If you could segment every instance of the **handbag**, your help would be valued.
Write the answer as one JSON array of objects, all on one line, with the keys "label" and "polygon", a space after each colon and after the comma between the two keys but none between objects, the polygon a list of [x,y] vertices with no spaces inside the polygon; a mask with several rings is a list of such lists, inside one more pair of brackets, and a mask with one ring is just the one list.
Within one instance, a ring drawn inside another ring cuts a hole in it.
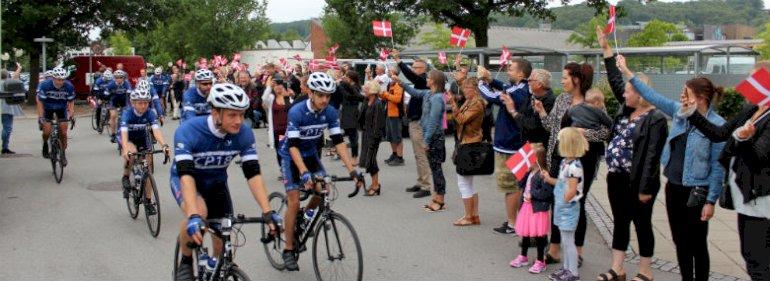
[{"label": "handbag", "polygon": [[[471,143],[456,145],[456,147],[452,158],[453,162],[456,166],[456,171],[458,175],[466,176],[479,175],[491,175],[494,171],[494,153],[492,144],[485,142],[474,142],[476,143]],[[462,142],[462,128],[458,142]]]},{"label": "handbag", "polygon": [[690,207],[702,206],[706,203],[708,191],[706,188],[702,187],[694,187],[691,191],[688,199],[685,206]]},{"label": "handbag", "polygon": [[723,180],[722,190],[720,194],[720,196],[718,200],[719,206],[725,209],[730,210],[734,210],[735,208],[734,209],[733,199],[731,193],[731,187],[729,183],[728,182],[729,178],[726,174],[724,182]]}]

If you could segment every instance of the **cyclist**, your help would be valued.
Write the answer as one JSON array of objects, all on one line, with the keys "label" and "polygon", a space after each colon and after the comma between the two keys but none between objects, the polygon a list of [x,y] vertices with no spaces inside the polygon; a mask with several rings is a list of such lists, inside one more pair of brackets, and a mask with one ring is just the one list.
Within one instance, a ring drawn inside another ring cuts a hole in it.
[{"label": "cyclist", "polygon": [[[67,80],[68,72],[64,69],[60,67],[56,67],[51,71],[52,79],[44,81],[38,88],[36,101],[37,105],[37,109],[38,121],[41,126],[43,131],[42,136],[43,140],[42,157],[49,158],[48,142],[47,142],[52,130],[50,121],[55,118],[59,120],[59,130],[62,152],[66,151],[67,145],[67,129],[69,117],[73,116],[75,95],[74,86]],[[63,152],[61,161],[63,166],[67,166],[67,161]]]},{"label": "cyclist", "polygon": [[161,66],[154,69],[154,74],[150,78],[150,83],[156,93],[160,98],[162,107],[165,112],[166,107],[167,109],[166,102],[166,96],[169,89],[170,82],[170,78],[163,74]]},{"label": "cyclist", "polygon": [[[252,194],[262,210],[263,218],[270,220],[270,228],[275,230],[273,218],[280,218],[270,209],[257,155],[255,140],[252,130],[243,124],[245,110],[249,108],[249,98],[238,86],[227,83],[214,85],[208,97],[208,101],[212,109],[210,115],[194,117],[181,124],[175,133],[174,140],[175,157],[170,172],[170,179],[172,194],[188,219],[181,223],[179,240],[182,257],[177,273],[177,280],[192,280],[192,251],[186,246],[191,240],[200,245],[203,239],[200,230],[206,218],[222,218],[234,214],[227,182],[228,176],[226,170],[233,158],[240,155],[242,169]],[[216,256],[222,251],[222,242],[215,239],[212,245]]]},{"label": "cyclist", "polygon": [[[328,128],[331,139],[348,171],[357,184],[363,178],[362,174],[354,169],[345,144],[340,126],[338,111],[329,105],[330,95],[336,91],[336,83],[328,74],[320,72],[313,72],[308,78],[307,85],[311,92],[309,98],[302,103],[293,105],[288,112],[288,123],[286,131],[286,139],[281,141],[279,152],[283,162],[281,167],[288,201],[288,207],[285,219],[285,229],[286,245],[282,255],[287,270],[292,271],[300,270],[297,263],[297,252],[294,246],[294,228],[299,210],[299,187],[306,189],[312,188],[313,177],[326,175],[317,152],[317,143],[323,136],[324,130]],[[321,198],[314,195],[306,207],[311,209],[318,206]]]},{"label": "cyclist", "polygon": [[[122,180],[123,188],[123,197],[128,198],[130,189],[129,174],[130,168],[133,164],[129,154],[152,149],[152,141],[147,133],[147,127],[150,126],[152,130],[152,135],[164,149],[167,156],[169,153],[168,146],[165,141],[159,128],[158,119],[154,111],[149,110],[149,104],[152,98],[149,89],[139,87],[130,94],[131,106],[123,108],[120,126],[120,135],[118,140],[122,148],[122,154],[124,161],[124,168]],[[145,197],[150,198],[153,191],[150,186],[146,191]],[[153,159],[152,154],[145,155],[152,168]],[[154,215],[156,212],[152,205],[147,205],[149,213]]]},{"label": "cyclist", "polygon": [[165,113],[163,108],[159,97],[155,90],[148,80],[149,79],[145,79],[137,81],[136,89],[143,89],[148,91],[151,95],[152,110],[158,117],[160,124],[163,125],[165,117]]},{"label": "cyclist", "polygon": [[130,84],[127,80],[126,82],[127,74],[124,70],[116,70],[113,74],[114,80],[109,83],[105,89],[105,95],[109,96],[110,102],[110,124],[111,142],[116,143],[116,133],[118,112],[127,105],[128,95],[132,89]]},{"label": "cyclist", "polygon": [[213,73],[207,69],[198,69],[195,74],[196,87],[191,87],[184,93],[183,100],[183,105],[182,122],[196,116],[209,115],[211,110],[208,102],[207,104],[207,98],[213,85],[214,77]]},{"label": "cyclist", "polygon": [[[105,90],[107,86],[113,79],[113,75],[111,70],[107,69],[99,78],[95,80],[93,86],[92,90],[97,102],[96,113],[95,111],[96,116],[101,116],[101,111],[102,109],[100,105],[106,102],[108,102],[109,98],[105,93],[104,88]],[[101,118],[97,118],[97,127],[101,127]]]}]

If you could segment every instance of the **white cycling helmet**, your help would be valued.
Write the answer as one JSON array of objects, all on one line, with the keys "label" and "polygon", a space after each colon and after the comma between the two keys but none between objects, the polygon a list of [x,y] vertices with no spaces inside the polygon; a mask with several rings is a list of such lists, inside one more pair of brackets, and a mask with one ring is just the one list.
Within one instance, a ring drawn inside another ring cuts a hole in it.
[{"label": "white cycling helmet", "polygon": [[332,77],[325,73],[321,72],[314,72],[310,74],[310,75],[307,81],[308,86],[311,90],[329,94],[335,92],[336,88],[336,83]]},{"label": "white cycling helmet", "polygon": [[118,70],[113,73],[114,78],[125,78],[127,77],[127,73],[125,71],[121,70]]},{"label": "white cycling helmet", "polygon": [[206,81],[204,80],[212,81],[214,80],[214,76],[212,72],[210,70],[206,69],[200,69],[196,71],[195,76],[195,80],[198,81]]},{"label": "white cycling helmet", "polygon": [[135,88],[138,90],[139,89],[147,90],[149,93],[150,89],[150,85],[147,79],[142,79],[138,81]]},{"label": "white cycling helmet", "polygon": [[44,73],[44,77],[47,78],[52,77],[52,71],[50,70],[46,70]]},{"label": "white cycling helmet", "polygon": [[162,69],[159,67],[158,67],[154,69],[154,73],[155,75],[159,75],[162,74]]},{"label": "white cycling helmet", "polygon": [[133,102],[133,100],[138,100],[147,101],[151,100],[151,94],[148,88],[141,88],[138,87],[130,94],[130,98]]},{"label": "white cycling helmet", "polygon": [[106,70],[102,75],[102,79],[108,81],[113,79],[113,75],[112,71],[108,70]]},{"label": "white cycling helmet", "polygon": [[53,78],[60,79],[65,79],[68,77],[68,73],[65,69],[60,67],[56,67],[51,71],[51,75]]},{"label": "white cycling helmet", "polygon": [[208,96],[208,101],[213,108],[223,108],[237,110],[245,110],[249,108],[250,103],[249,98],[241,88],[233,84],[227,83],[221,83],[213,86]]}]

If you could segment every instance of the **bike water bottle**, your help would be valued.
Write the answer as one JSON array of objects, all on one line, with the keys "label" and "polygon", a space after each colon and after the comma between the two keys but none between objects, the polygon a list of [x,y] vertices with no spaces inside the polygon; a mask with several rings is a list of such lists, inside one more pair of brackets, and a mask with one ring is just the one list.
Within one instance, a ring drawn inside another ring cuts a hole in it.
[{"label": "bike water bottle", "polygon": [[304,213],[304,220],[303,229],[305,229],[306,230],[309,226],[314,216],[315,210],[313,209],[307,209]]},{"label": "bike water bottle", "polygon": [[198,267],[199,269],[203,269],[208,267],[208,260],[210,259],[208,255],[205,252],[198,256]]},{"label": "bike water bottle", "polygon": [[213,272],[216,266],[217,262],[216,258],[212,257],[210,257],[207,262],[206,267],[206,271],[209,272]]}]

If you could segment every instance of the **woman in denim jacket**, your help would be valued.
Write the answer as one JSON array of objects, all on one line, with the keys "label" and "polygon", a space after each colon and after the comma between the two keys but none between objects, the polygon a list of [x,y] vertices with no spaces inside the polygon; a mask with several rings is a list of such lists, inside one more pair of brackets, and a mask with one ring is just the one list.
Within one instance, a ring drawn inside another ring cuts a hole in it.
[{"label": "woman in denim jacket", "polygon": [[[721,152],[725,146],[724,142],[713,142],[691,124],[686,117],[678,114],[682,106],[680,102],[668,99],[640,81],[627,67],[624,60],[618,60],[618,66],[626,77],[641,96],[673,119],[672,125],[661,158],[661,163],[664,167],[664,174],[668,179],[665,192],[667,213],[672,235],[676,248],[678,261],[683,280],[707,280],[709,272],[709,258],[707,238],[708,232],[708,220],[713,216],[715,203],[721,193],[724,170],[718,161]],[[711,81],[703,77],[697,77],[687,81],[681,95],[683,99],[693,97],[697,104],[697,111],[715,125],[722,125],[725,121],[712,106],[723,93],[722,87],[715,87]],[[705,200],[689,200],[691,196],[696,199],[695,193],[705,196]]]}]

